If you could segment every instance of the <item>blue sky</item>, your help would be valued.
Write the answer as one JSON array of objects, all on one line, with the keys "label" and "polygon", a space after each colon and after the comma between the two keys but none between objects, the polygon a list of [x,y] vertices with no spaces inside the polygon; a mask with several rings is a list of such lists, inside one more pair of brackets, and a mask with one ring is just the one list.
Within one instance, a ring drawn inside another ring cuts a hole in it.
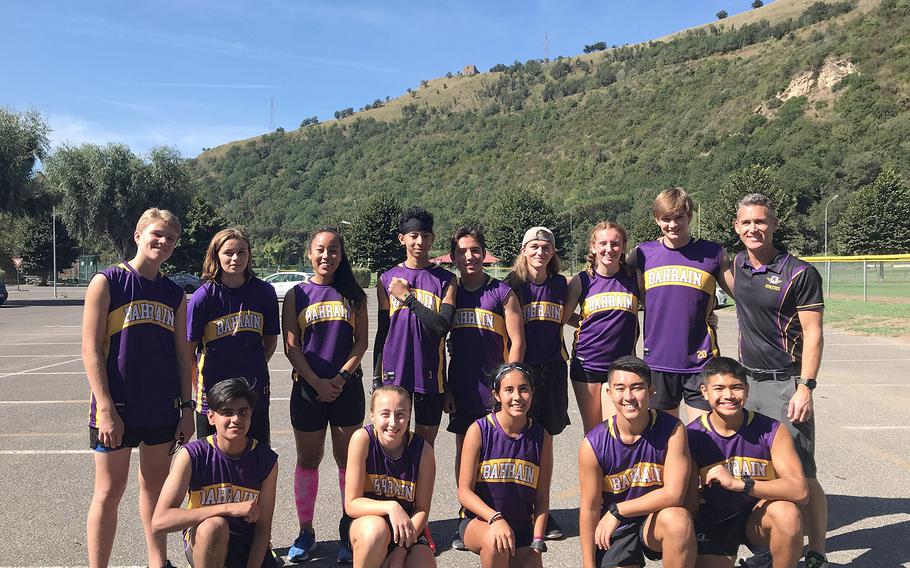
[{"label": "blue sky", "polygon": [[751,0],[617,0],[581,2],[573,0],[374,2],[265,0],[246,2],[232,0],[160,1],[6,1],[0,10],[0,52],[5,53],[0,105],[19,111],[32,108],[41,112],[53,129],[52,144],[124,142],[140,154],[157,145],[175,146],[188,158],[221,143],[264,133],[270,125],[270,100],[274,100],[275,125],[294,130],[305,117],[332,118],[335,110],[362,106],[378,98],[397,97],[420,82],[473,63],[483,72],[493,65],[544,57],[544,35],[548,36],[550,57],[578,55],[585,44],[604,41],[609,45],[640,42],[713,20],[720,8],[733,14],[748,10]]}]

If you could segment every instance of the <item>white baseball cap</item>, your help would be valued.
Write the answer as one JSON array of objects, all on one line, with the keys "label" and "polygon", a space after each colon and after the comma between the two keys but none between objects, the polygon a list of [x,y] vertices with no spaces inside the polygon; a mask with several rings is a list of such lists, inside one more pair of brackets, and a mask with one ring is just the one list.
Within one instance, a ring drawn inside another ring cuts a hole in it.
[{"label": "white baseball cap", "polygon": [[529,242],[535,240],[540,240],[549,242],[554,248],[556,246],[554,233],[549,229],[543,226],[531,227],[526,231],[523,237],[521,246],[524,247]]}]

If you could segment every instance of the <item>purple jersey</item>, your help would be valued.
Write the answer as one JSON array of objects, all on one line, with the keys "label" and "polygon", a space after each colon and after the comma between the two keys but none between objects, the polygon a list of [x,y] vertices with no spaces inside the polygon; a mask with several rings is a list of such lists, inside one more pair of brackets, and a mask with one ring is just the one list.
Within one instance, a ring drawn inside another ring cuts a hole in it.
[{"label": "purple jersey", "polygon": [[[603,474],[601,515],[606,513],[611,503],[619,503],[640,497],[663,486],[665,462],[669,440],[675,428],[680,424],[679,420],[669,414],[651,409],[650,413],[651,417],[647,428],[633,444],[625,444],[621,439],[616,424],[616,415],[596,426],[585,435],[593,450]],[[643,519],[639,517],[630,519],[620,526]]]},{"label": "purple jersey", "polygon": [[[108,281],[110,298],[104,343],[108,387],[115,406],[126,427],[152,427],[176,424],[179,419],[180,383],[175,338],[175,315],[185,296],[181,288],[160,273],[155,280],[146,279],[125,261],[101,272]],[[91,400],[89,427],[96,427],[96,401],[93,393]]]},{"label": "purple jersey", "polygon": [[578,274],[581,284],[581,294],[579,298],[580,314],[580,322],[575,334],[573,357],[579,361],[585,370],[597,372],[608,372],[613,361],[622,356],[634,354],[639,333],[638,314],[640,293],[636,276],[621,268],[617,273],[611,276],[603,276],[594,271],[593,276],[586,271]]},{"label": "purple jersey", "polygon": [[541,285],[531,281],[523,282],[515,291],[521,304],[524,324],[524,332],[526,343],[525,362],[531,365],[538,365],[554,361],[566,361],[567,355],[562,334],[562,317],[567,294],[567,282],[564,276],[557,274],[549,276]]},{"label": "purple jersey", "polygon": [[425,442],[418,436],[409,432],[403,454],[396,459],[389,457],[380,443],[372,423],[363,427],[367,432],[370,440],[366,461],[366,475],[364,483],[364,497],[380,500],[393,500],[398,502],[409,516],[413,514],[417,488],[418,474]]},{"label": "purple jersey", "polygon": [[[330,285],[321,285],[310,281],[294,286],[296,312],[298,324],[301,331],[301,348],[309,366],[316,375],[324,379],[331,379],[337,375],[348,358],[354,342],[355,312],[352,304]],[[293,378],[297,380],[296,370]]]},{"label": "purple jersey", "polygon": [[389,298],[389,329],[380,360],[382,377],[385,383],[398,385],[413,393],[443,393],[445,377],[444,339],[425,327],[411,311],[388,292],[392,277],[402,278],[408,282],[412,294],[426,307],[439,313],[445,289],[456,276],[443,268],[431,267],[413,270],[402,263],[383,273],[379,282]]},{"label": "purple jersey", "polygon": [[[278,458],[277,454],[270,448],[254,439],[248,438],[248,449],[237,457],[229,457],[216,444],[216,434],[189,443],[184,446],[189,455],[191,463],[191,475],[188,491],[188,510],[207,506],[248,501],[258,501],[262,484],[275,466]],[[237,517],[226,517],[231,534],[252,538],[255,525]]]},{"label": "purple jersey", "polygon": [[[501,429],[494,412],[474,422],[480,427],[481,447],[474,491],[488,506],[501,513],[513,528],[522,527],[531,528],[540,473],[541,456],[545,432],[542,426],[529,420],[525,429],[515,439],[509,436]],[[463,511],[469,516],[470,511]]]},{"label": "purple jersey", "polygon": [[716,465],[723,465],[733,477],[742,478],[745,473],[756,480],[764,481],[776,478],[771,458],[771,447],[780,422],[749,410],[743,410],[744,416],[743,424],[737,432],[726,437],[716,432],[708,415],[704,415],[687,426],[690,453],[697,467],[702,487],[700,491],[702,507],[712,511],[710,518],[721,521],[731,518],[744,510],[751,510],[760,499],[738,492],[731,492],[719,486],[708,487],[704,485],[707,472]]},{"label": "purple jersey", "polygon": [[269,402],[269,372],[262,340],[264,336],[276,336],[280,334],[277,298],[273,287],[254,276],[238,288],[230,288],[214,281],[207,282],[193,293],[187,308],[187,340],[197,343],[197,376],[194,396],[198,413],[207,411],[206,392],[217,383],[228,378],[243,377],[253,386],[258,396],[257,408],[265,408]]},{"label": "purple jersey", "polygon": [[457,412],[479,415],[492,410],[492,397],[488,375],[494,368],[508,359],[508,348],[504,304],[511,289],[503,282],[488,276],[486,283],[476,290],[468,291],[459,280],[456,295],[456,309],[452,328],[449,335],[451,346],[451,361],[449,367],[449,385],[453,393]]},{"label": "purple jersey", "polygon": [[629,256],[629,264],[643,273],[645,286],[644,345],[644,360],[654,370],[676,373],[698,373],[710,359],[719,355],[716,336],[706,321],[716,302],[715,293],[717,282],[726,255],[721,245],[703,239],[693,239],[680,249],[670,249],[660,241],[651,241],[638,245]]}]

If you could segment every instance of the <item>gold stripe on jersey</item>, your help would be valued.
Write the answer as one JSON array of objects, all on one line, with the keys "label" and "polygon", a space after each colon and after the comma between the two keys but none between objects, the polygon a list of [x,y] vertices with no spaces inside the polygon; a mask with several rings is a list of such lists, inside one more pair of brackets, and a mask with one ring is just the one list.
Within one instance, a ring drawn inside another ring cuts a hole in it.
[{"label": "gold stripe on jersey", "polygon": [[663,475],[664,465],[662,464],[647,462],[640,462],[635,464],[630,468],[623,471],[611,474],[607,474],[603,476],[603,491],[615,494],[619,494],[624,492],[633,487],[644,487],[663,486]]},{"label": "gold stripe on jersey", "polygon": [[254,332],[262,335],[264,327],[264,315],[260,312],[249,310],[242,310],[213,319],[206,324],[202,339],[203,344],[218,339],[238,334],[245,331]]},{"label": "gold stripe on jersey", "polygon": [[505,320],[503,316],[481,308],[458,308],[455,312],[452,329],[465,328],[476,328],[494,332],[505,338],[507,335]]},{"label": "gold stripe on jersey", "polygon": [[195,376],[196,384],[196,395],[195,399],[196,403],[196,411],[202,413],[203,411],[203,401],[205,397],[203,370],[205,362],[205,350],[202,350],[197,362],[196,377]]},{"label": "gold stripe on jersey", "polygon": [[[442,299],[431,292],[416,288],[411,288],[410,291],[416,298],[418,302],[437,313],[439,313]],[[407,306],[389,293],[389,312],[392,317],[398,310],[407,309]]]},{"label": "gold stripe on jersey", "polygon": [[563,306],[557,303],[541,301],[527,303],[523,308],[523,318],[525,322],[532,321],[546,321],[561,324],[563,311]]},{"label": "gold stripe on jersey", "polygon": [[415,482],[400,479],[384,474],[373,474],[367,473],[365,481],[364,492],[369,492],[378,495],[398,499],[409,502],[414,502],[415,496],[416,486]]},{"label": "gold stripe on jersey", "polygon": [[147,324],[157,325],[171,332],[175,330],[175,313],[173,308],[163,303],[147,300],[136,300],[113,309],[108,315],[107,324],[107,334],[108,338],[128,327],[136,325]]},{"label": "gold stripe on jersey", "polygon": [[594,314],[605,311],[617,310],[629,312],[633,314],[637,314],[639,307],[638,298],[632,294],[627,292],[605,292],[594,294],[586,298],[582,304],[580,317],[583,322]]},{"label": "gold stripe on jersey", "polygon": [[301,330],[305,330],[307,326],[329,321],[345,321],[354,328],[354,315],[346,302],[338,300],[318,302],[306,307],[298,316],[298,323]]},{"label": "gold stripe on jersey", "polygon": [[539,476],[539,466],[529,461],[515,458],[496,459],[484,460],[478,464],[477,482],[494,483],[515,483],[536,489],[538,484]]},{"label": "gold stripe on jersey", "polygon": [[733,476],[737,478],[741,478],[746,474],[756,480],[763,481],[772,480],[776,478],[776,474],[772,461],[758,458],[739,456],[732,456],[725,460],[700,468],[699,473],[701,483],[705,485],[707,473],[713,468],[719,465],[723,465],[726,470]]},{"label": "gold stripe on jersey", "polygon": [[[618,439],[618,435],[615,428],[614,424],[615,418],[615,414],[614,417],[607,420],[608,433],[615,439]],[[649,428],[655,425],[658,417],[657,410],[649,409],[648,411],[650,415]]]},{"label": "gold stripe on jersey", "polygon": [[257,501],[260,493],[260,491],[256,489],[235,485],[229,482],[224,482],[205,486],[197,490],[192,490],[188,492],[189,498],[187,508],[192,509],[206,506],[230,503],[238,503],[246,501]]},{"label": "gold stripe on jersey", "polygon": [[707,272],[693,267],[678,265],[667,265],[644,271],[645,291],[662,286],[683,286],[697,289],[712,296],[715,292],[716,284],[714,276]]}]

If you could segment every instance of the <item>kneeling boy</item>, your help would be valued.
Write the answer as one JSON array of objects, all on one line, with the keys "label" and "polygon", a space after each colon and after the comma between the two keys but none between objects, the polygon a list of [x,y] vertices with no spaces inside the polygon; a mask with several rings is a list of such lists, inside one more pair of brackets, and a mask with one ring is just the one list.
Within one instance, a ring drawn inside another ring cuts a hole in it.
[{"label": "kneeling boy", "polygon": [[693,463],[693,472],[689,495],[690,506],[699,508],[695,521],[698,546],[698,566],[715,568],[732,567],[740,544],[770,548],[774,568],[796,567],[802,547],[802,533],[798,505],[808,499],[808,486],[791,437],[778,421],[744,408],[748,393],[745,367],[732,358],[719,357],[706,364],[701,392],[712,408],[710,413],[689,424],[687,431]]},{"label": "kneeling boy", "polygon": [[[162,490],[154,513],[152,525],[155,532],[172,532],[183,529],[186,558],[194,568],[214,567],[245,568],[249,566],[271,567],[277,565],[269,545],[276,491],[277,467],[277,453],[248,436],[256,396],[244,379],[228,379],[217,384],[208,392],[208,420],[215,428],[216,434],[187,444],[176,456]],[[186,494],[189,498],[187,508],[180,508]]]},{"label": "kneeling boy", "polygon": [[613,362],[608,375],[607,389],[618,414],[595,427],[584,436],[579,453],[579,472],[581,491],[579,528],[584,568],[608,568],[645,565],[644,555],[657,560],[662,554],[664,568],[694,567],[696,546],[692,520],[683,505],[690,465],[685,430],[679,420],[670,414],[649,409],[649,400],[652,395],[650,368],[638,357],[624,356]]}]

